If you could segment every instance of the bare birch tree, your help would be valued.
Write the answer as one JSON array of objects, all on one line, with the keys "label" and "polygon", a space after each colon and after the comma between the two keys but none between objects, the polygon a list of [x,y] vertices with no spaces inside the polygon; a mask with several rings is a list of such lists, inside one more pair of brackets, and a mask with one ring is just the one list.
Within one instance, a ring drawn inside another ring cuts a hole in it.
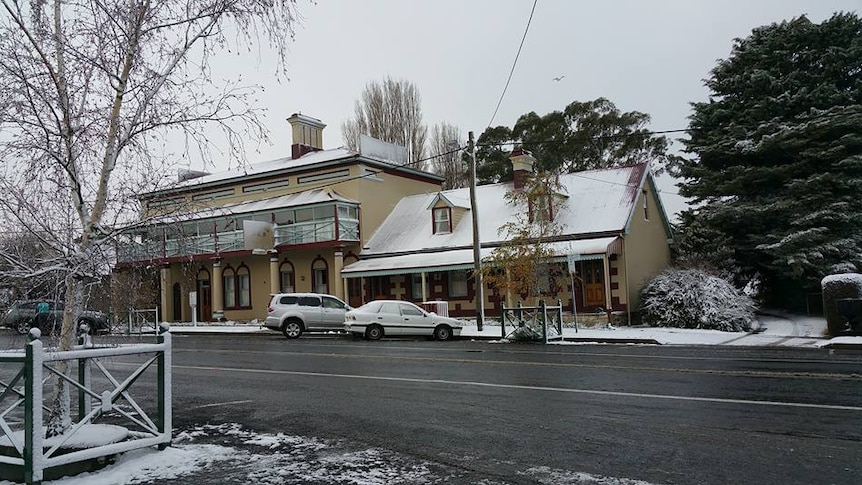
[{"label": "bare birch tree", "polygon": [[[155,188],[163,182],[153,175],[164,174],[169,163],[163,149],[170,132],[184,135],[188,147],[208,152],[207,126],[219,127],[229,157],[243,157],[242,138],[265,136],[257,110],[250,106],[255,87],[245,87],[237,80],[215,81],[209,71],[213,54],[267,43],[283,59],[293,32],[295,10],[293,0],[32,0],[0,0],[5,15],[0,16],[0,188],[4,192],[0,205],[5,222],[32,235],[52,251],[39,267],[20,271],[59,273],[64,281],[65,310],[58,349],[71,349],[75,336],[74,321],[82,309],[83,288],[87,279],[106,272],[111,264],[112,227],[135,209],[134,193]],[[58,435],[70,426],[69,391],[62,379],[58,379],[47,434]]]},{"label": "bare birch tree", "polygon": [[342,132],[345,145],[354,150],[358,150],[360,134],[364,134],[385,141],[407,147],[408,162],[415,168],[424,170],[424,164],[420,161],[424,158],[427,135],[427,127],[423,122],[421,103],[421,97],[415,85],[406,80],[396,81],[388,77],[383,82],[375,81],[367,84],[359,100],[355,102],[354,119],[342,123]]},{"label": "bare birch tree", "polygon": [[431,171],[445,178],[443,185],[445,190],[465,187],[469,185],[469,175],[467,171],[467,165],[462,158],[462,151],[452,151],[465,144],[460,129],[456,126],[444,122],[433,126],[431,134],[430,147],[431,156],[430,165]]}]

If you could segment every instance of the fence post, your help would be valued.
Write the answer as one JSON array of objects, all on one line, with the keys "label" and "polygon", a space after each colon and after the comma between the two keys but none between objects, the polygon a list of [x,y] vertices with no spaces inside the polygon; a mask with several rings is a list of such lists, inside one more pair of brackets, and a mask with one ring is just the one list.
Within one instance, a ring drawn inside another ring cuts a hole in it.
[{"label": "fence post", "polygon": [[505,340],[506,334],[506,328],[505,330],[507,310],[505,302],[504,300],[501,306],[502,307],[501,320],[500,318],[501,323],[501,338]]},{"label": "fence post", "polygon": [[158,395],[157,412],[157,425],[163,439],[167,439],[158,445],[159,450],[163,450],[170,445],[172,430],[172,420],[171,359],[171,335],[169,331],[169,325],[165,323],[158,327],[159,331],[157,342],[164,345],[163,351],[159,353],[157,360],[157,391]]},{"label": "fence post", "polygon": [[31,329],[28,337],[30,341],[25,348],[25,388],[24,403],[25,407],[24,424],[24,479],[26,484],[40,484],[43,477],[43,438],[42,407],[43,349],[43,345],[40,339],[41,333],[39,329]]},{"label": "fence post", "polygon": [[562,300],[558,298],[557,313],[557,324],[559,335],[561,340],[564,340],[563,335],[563,307]]},{"label": "fence post", "polygon": [[548,342],[547,329],[547,308],[544,300],[539,300],[539,309],[541,322],[542,334],[543,341],[546,345]]},{"label": "fence post", "polygon": [[[82,358],[78,360],[78,382],[85,389],[91,388],[91,367],[89,358]],[[92,409],[92,404],[90,398],[83,389],[78,388],[78,400],[79,420],[83,420],[89,413]],[[89,329],[87,325],[82,325],[79,329],[79,344],[85,348],[92,348],[92,343],[89,333]]]}]

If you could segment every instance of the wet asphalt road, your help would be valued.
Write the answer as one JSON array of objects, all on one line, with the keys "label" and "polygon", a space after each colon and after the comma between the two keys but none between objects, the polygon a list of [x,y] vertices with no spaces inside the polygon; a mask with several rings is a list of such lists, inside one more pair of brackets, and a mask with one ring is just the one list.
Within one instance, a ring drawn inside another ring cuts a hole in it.
[{"label": "wet asphalt road", "polygon": [[[602,345],[550,346],[461,341],[442,343],[420,340],[356,341],[347,337],[305,337],[291,342],[274,333],[266,336],[175,336],[173,361],[174,427],[181,432],[208,423],[237,423],[249,430],[338,441],[338,447],[355,450],[375,449],[393,453],[392,460],[423,463],[433,471],[426,483],[473,483],[482,484],[555,483],[598,483],[576,475],[634,479],[652,483],[695,484],[754,483],[763,484],[862,483],[862,353],[856,351],[759,348],[626,346]],[[328,483],[297,479],[280,483]],[[190,483],[213,483],[203,475]],[[249,481],[240,474],[229,483]],[[230,471],[220,471],[224,483]]]}]

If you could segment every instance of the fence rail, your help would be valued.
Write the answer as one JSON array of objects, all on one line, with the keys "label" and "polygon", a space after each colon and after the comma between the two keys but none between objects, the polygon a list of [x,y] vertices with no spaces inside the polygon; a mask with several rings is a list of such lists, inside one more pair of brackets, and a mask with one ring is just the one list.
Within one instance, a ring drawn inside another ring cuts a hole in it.
[{"label": "fence rail", "polygon": [[[37,485],[44,479],[46,470],[55,471],[66,465],[112,455],[139,448],[158,446],[161,450],[171,442],[171,336],[165,326],[156,338],[156,343],[103,347],[93,346],[88,335],[82,332],[78,346],[66,352],[45,348],[38,329],[31,330],[30,341],[23,351],[0,352],[0,362],[3,366],[4,376],[11,375],[11,379],[0,379],[0,405],[4,406],[0,415],[0,441],[6,442],[0,455],[0,463],[7,465],[2,471],[12,475],[0,477]],[[72,392],[77,392],[77,418],[73,417],[73,406],[69,407],[71,426],[61,437],[48,439],[44,436],[46,427],[45,416],[51,410],[44,404],[52,392],[45,393],[46,387],[55,391],[57,380],[65,382],[70,404]],[[87,427],[96,424],[108,425],[123,432],[117,442],[93,446],[65,446],[77,437],[88,436]],[[133,387],[154,368],[157,393],[154,400],[150,392],[133,395],[133,391],[146,386]],[[114,364],[119,356],[138,356],[136,360],[111,369],[103,361],[107,359]],[[23,416],[23,429],[14,429],[21,426]],[[6,406],[9,397],[12,403]]]},{"label": "fence rail", "polygon": [[[551,341],[563,339],[562,329],[563,313],[562,301],[558,300],[557,306],[547,306],[542,299],[536,307],[524,307],[519,301],[516,307],[510,307],[502,306],[501,323],[502,338],[506,339],[514,337],[536,340],[540,339],[545,343]],[[511,331],[507,331],[507,325],[511,326]]]}]

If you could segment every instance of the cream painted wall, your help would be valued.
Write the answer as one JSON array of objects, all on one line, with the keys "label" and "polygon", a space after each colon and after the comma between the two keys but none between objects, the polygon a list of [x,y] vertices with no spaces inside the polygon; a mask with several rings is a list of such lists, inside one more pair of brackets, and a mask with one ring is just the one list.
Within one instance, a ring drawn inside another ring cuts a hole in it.
[{"label": "cream painted wall", "polygon": [[[654,188],[651,184],[647,183],[645,187],[646,194],[642,193],[639,198],[631,221],[629,234],[625,235],[625,255],[621,262],[621,266],[628,269],[628,299],[631,304],[631,309],[635,310],[639,302],[639,293],[648,280],[667,268],[671,263],[671,254],[664,223],[659,213],[659,207]],[[649,219],[645,221],[643,209],[644,197],[647,201]]]}]

